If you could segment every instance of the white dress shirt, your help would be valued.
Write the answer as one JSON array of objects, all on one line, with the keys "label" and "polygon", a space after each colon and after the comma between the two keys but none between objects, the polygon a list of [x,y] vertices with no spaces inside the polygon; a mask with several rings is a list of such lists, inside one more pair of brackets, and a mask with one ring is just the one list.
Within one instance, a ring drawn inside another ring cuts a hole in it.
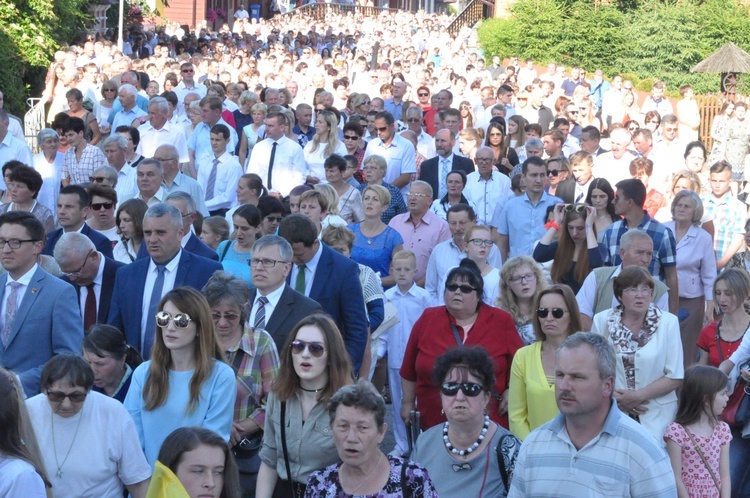
[{"label": "white dress shirt", "polygon": [[[293,188],[304,183],[307,168],[302,149],[297,142],[291,140],[285,136],[275,141],[271,138],[267,138],[256,144],[253,148],[246,172],[258,174],[267,188],[277,191],[283,196],[287,196]],[[278,144],[275,152],[271,182],[269,182],[268,168],[274,141]]]},{"label": "white dress shirt", "polygon": [[162,145],[173,145],[177,149],[179,156],[178,160],[181,164],[189,162],[189,156],[187,142],[184,131],[179,125],[175,125],[168,122],[164,124],[162,128],[157,130],[149,122],[142,124],[138,129],[140,136],[140,141],[135,152],[147,158],[153,158],[157,148]]},{"label": "white dress shirt", "polygon": [[239,179],[242,175],[243,171],[238,159],[227,151],[217,158],[215,156],[204,163],[198,169],[198,176],[197,180],[199,185],[208,186],[209,177],[213,168],[213,163],[214,159],[219,159],[214,187],[213,198],[205,200],[205,205],[208,210],[212,211],[231,208],[237,201],[236,189]]},{"label": "white dress shirt", "polygon": [[[18,139],[8,132],[0,144],[0,165],[3,165],[7,162],[13,160],[17,160],[27,165],[32,165],[32,152],[26,142]],[[7,187],[4,180],[0,174],[0,189],[5,190]]]},{"label": "white dress shirt", "polygon": [[[145,344],[145,334],[147,321],[155,319],[149,315],[149,307],[152,294],[156,280],[158,275],[157,266],[153,259],[149,258],[150,260],[149,266],[143,291],[141,327],[141,344]],[[175,284],[177,270],[181,256],[182,250],[181,248],[174,258],[167,263],[164,275],[164,281],[160,298],[174,288]]]},{"label": "white dress shirt", "polygon": [[482,178],[479,172],[475,171],[467,175],[467,182],[463,192],[464,196],[473,204],[476,210],[477,222],[478,225],[489,225],[493,215],[497,209],[501,209],[510,198],[514,197],[511,187],[510,179],[505,175],[497,171],[492,171],[490,178],[486,180]]},{"label": "white dress shirt", "polygon": [[[258,300],[263,296],[268,300],[264,307],[265,315],[265,323],[268,324],[285,288],[283,283],[279,288],[265,295],[263,295],[261,289],[257,289],[256,296],[251,308],[251,312],[248,318],[248,323],[251,327],[254,323],[258,308]],[[282,264],[277,262],[276,264]]]}]

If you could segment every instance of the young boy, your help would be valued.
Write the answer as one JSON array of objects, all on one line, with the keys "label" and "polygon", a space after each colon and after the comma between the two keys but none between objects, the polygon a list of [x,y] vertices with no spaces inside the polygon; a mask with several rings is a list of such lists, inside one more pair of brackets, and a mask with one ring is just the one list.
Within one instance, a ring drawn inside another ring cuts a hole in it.
[{"label": "young boy", "polygon": [[385,291],[386,299],[392,303],[398,310],[399,323],[390,328],[387,332],[380,337],[378,356],[383,358],[387,351],[388,360],[388,376],[391,393],[394,435],[396,442],[396,446],[393,452],[401,456],[407,453],[408,447],[405,424],[401,419],[401,402],[402,396],[400,370],[407,343],[414,324],[426,308],[430,306],[431,298],[429,292],[415,284],[415,276],[417,269],[416,255],[411,251],[403,250],[398,252],[393,256],[390,268],[390,273],[396,279],[396,286]]}]

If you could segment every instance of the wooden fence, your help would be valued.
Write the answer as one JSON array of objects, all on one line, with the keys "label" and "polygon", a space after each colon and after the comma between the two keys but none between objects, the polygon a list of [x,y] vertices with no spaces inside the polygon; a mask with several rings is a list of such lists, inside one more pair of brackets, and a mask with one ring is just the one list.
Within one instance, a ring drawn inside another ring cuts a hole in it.
[{"label": "wooden fence", "polygon": [[700,114],[699,137],[710,153],[713,147],[713,139],[711,136],[711,126],[716,115],[718,115],[725,99],[724,94],[718,93],[717,94],[697,95],[696,100],[698,104]]}]

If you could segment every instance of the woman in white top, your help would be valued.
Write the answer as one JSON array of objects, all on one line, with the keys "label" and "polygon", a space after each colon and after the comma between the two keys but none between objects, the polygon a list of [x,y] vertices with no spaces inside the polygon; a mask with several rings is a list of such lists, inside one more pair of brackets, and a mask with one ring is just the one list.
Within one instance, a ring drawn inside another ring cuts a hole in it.
[{"label": "woman in white top", "polygon": [[139,199],[130,199],[120,204],[116,212],[116,225],[121,236],[121,241],[117,243],[113,249],[114,259],[123,263],[128,264],[135,261],[144,238],[143,234],[142,223],[143,218],[148,208],[147,204],[143,201]]},{"label": "woman in white top", "polygon": [[37,143],[39,144],[40,152],[33,156],[33,162],[32,166],[41,176],[43,180],[43,184],[38,194],[37,199],[39,203],[53,211],[55,210],[58,196],[61,179],[64,160],[64,154],[58,151],[59,145],[59,136],[57,132],[50,128],[45,128],[40,131],[37,136]]},{"label": "woman in white top", "polygon": [[330,111],[325,110],[317,112],[315,127],[316,133],[311,141],[306,144],[303,151],[307,166],[307,175],[306,179],[307,183],[316,184],[325,181],[324,161],[333,153],[343,156],[347,154],[346,148],[343,143],[338,138],[338,120],[335,114]]},{"label": "woman in white top", "polygon": [[338,215],[340,216],[349,224],[357,223],[363,221],[365,217],[362,199],[362,193],[344,180],[344,173],[347,168],[347,161],[341,156],[337,154],[333,154],[325,160],[325,175],[329,186],[336,192],[338,199],[336,209]]},{"label": "woman in white top", "polygon": [[[305,192],[300,196],[299,207],[299,213],[304,215],[311,219],[316,226],[319,235],[325,227],[331,225],[342,226],[346,226],[346,222],[342,218],[335,214],[329,213],[333,206],[334,211],[337,207],[337,201],[332,203],[329,199],[330,192],[325,193],[321,189],[317,190],[312,190]],[[327,188],[331,187],[326,184]]]}]

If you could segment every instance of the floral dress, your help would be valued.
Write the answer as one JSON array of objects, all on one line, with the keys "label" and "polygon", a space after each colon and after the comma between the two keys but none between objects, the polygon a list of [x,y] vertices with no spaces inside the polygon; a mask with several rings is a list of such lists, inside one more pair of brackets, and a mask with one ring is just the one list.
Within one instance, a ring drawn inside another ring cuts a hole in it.
[{"label": "floral dress", "polygon": [[365,495],[351,495],[346,493],[340,483],[339,470],[342,464],[336,463],[320,471],[313,472],[308,479],[305,498],[346,498],[357,496],[372,498],[400,498],[404,497],[423,498],[438,498],[438,494],[433,485],[425,468],[418,464],[393,456],[388,456],[390,467],[390,476],[384,488],[375,494]]},{"label": "floral dress", "polygon": [[[673,422],[668,425],[664,438],[673,440],[681,449],[681,477],[687,489],[690,498],[719,498],[720,494],[714,482],[703,461],[697,452],[693,443],[682,425]],[[719,422],[715,427],[713,433],[710,438],[704,438],[695,434],[692,434],[718,482],[721,486],[721,476],[719,470],[721,448],[732,440],[730,428],[725,422]]]}]

